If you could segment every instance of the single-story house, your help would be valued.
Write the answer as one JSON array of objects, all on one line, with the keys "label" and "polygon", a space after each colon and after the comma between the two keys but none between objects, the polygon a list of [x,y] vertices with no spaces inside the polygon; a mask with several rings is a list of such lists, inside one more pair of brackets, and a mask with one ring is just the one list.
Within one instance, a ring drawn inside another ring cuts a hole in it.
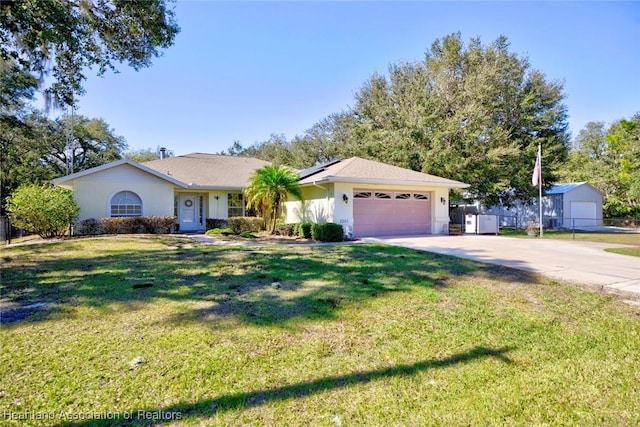
[{"label": "single-story house", "polygon": [[344,160],[339,160],[298,172],[304,201],[290,200],[286,203],[286,222],[333,222],[342,224],[346,232],[356,237],[369,236],[396,235],[448,234],[449,214],[448,210],[450,189],[461,189],[469,186],[460,182],[398,167],[375,161],[354,157]]},{"label": "single-story house", "polygon": [[[575,182],[573,183],[560,183],[552,186],[545,191],[542,199],[543,209],[543,225],[548,228],[588,228],[602,225],[603,213],[602,214],[603,196],[601,192],[586,182]],[[538,221],[539,211],[539,206],[537,198],[531,205],[520,202],[515,203],[512,207],[494,206],[487,208],[477,205],[479,213],[499,215],[501,226],[513,226],[517,216],[519,226],[522,227],[532,220]]]},{"label": "single-story house", "polygon": [[[243,216],[247,213],[243,191],[255,170],[271,163],[254,158],[196,153],[140,163],[127,159],[123,159],[56,179],[53,184],[72,190],[80,208],[80,221],[91,218],[126,216],[176,215],[181,231],[205,231],[207,218],[225,219],[234,216]],[[345,231],[357,236],[368,236],[390,234],[442,234],[448,231],[448,195],[451,188],[466,188],[467,184],[355,157],[300,171],[304,201],[290,200],[285,203],[286,222],[335,222],[343,224]]]}]

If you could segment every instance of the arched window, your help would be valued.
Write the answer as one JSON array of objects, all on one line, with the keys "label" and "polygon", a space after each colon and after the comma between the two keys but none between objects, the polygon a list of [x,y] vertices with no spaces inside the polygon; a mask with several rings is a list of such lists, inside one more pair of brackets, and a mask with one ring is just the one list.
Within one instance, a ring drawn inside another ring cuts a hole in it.
[{"label": "arched window", "polygon": [[138,195],[130,191],[121,191],[113,196],[110,203],[111,217],[136,216],[142,216],[142,200]]}]

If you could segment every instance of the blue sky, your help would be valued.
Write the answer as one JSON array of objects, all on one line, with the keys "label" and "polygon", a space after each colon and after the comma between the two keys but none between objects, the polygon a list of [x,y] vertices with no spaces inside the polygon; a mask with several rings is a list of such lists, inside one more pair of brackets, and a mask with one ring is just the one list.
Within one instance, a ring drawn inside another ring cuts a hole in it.
[{"label": "blue sky", "polygon": [[354,103],[354,94],[373,72],[385,73],[389,64],[422,60],[425,52],[434,40],[459,31],[465,41],[478,36],[487,45],[502,34],[508,37],[512,52],[528,57],[532,67],[545,73],[548,80],[564,82],[571,130],[574,135],[589,121],[610,122],[640,112],[640,2],[250,2],[179,1],[175,6],[177,20],[182,29],[173,46],[153,61],[152,67],[136,72],[122,65],[118,74],[108,73],[101,77],[87,71],[86,95],[80,100],[78,113],[90,117],[101,117],[126,139],[130,149],[167,147],[178,155],[194,152],[216,152],[228,148],[237,139],[245,146],[269,139],[271,134],[284,134],[289,140],[328,115],[346,109]]}]

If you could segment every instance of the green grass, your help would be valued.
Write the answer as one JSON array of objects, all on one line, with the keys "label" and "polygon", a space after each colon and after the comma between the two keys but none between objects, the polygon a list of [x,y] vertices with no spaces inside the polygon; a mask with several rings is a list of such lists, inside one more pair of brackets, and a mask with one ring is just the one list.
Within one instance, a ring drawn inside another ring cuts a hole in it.
[{"label": "green grass", "polygon": [[638,257],[640,257],[640,246],[639,246],[635,248],[609,248],[605,249],[605,251],[613,253]]},{"label": "green grass", "polygon": [[[143,419],[145,415],[171,417],[176,425],[640,425],[640,351],[640,307],[624,304],[617,297],[559,283],[522,272],[424,252],[379,245],[357,244],[252,248],[199,246],[187,239],[172,237],[120,237],[76,239],[58,243],[2,248],[1,302],[14,321],[1,326],[0,408],[6,425],[24,425],[18,416],[53,416],[48,420],[28,419],[27,424],[121,425],[130,413],[133,424],[158,424],[165,421]],[[52,303],[45,308],[19,311],[14,308],[40,302]],[[119,416],[119,420],[85,420],[84,416]],[[138,355],[145,359],[140,365],[129,364]]]},{"label": "green grass", "polygon": [[[591,232],[576,232],[575,234],[570,231],[565,231],[545,230],[543,237],[549,239],[567,240],[586,241],[606,243],[619,244],[640,245],[640,234],[636,233],[613,233]],[[515,233],[513,229],[500,229],[500,235],[507,237],[512,237],[531,238],[527,234],[525,230],[519,230]]]}]

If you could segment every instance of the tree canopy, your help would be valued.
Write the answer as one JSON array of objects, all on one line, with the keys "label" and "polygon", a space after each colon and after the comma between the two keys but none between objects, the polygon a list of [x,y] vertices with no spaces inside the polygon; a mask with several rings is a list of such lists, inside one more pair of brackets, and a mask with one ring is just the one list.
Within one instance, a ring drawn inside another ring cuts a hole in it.
[{"label": "tree canopy", "polygon": [[[37,110],[21,118],[22,126],[4,126],[0,123],[0,140],[7,142],[0,153],[2,168],[0,172],[0,180],[2,191],[1,207],[3,215],[7,195],[12,193],[20,184],[39,184],[71,172],[77,172],[120,159],[127,146],[124,138],[120,136],[102,119],[91,119],[81,115],[75,116],[72,121],[71,116],[64,116],[52,120]],[[71,135],[71,128],[73,128],[73,142],[71,150],[66,149]]]},{"label": "tree canopy", "polygon": [[561,83],[547,82],[542,72],[531,69],[528,60],[510,52],[506,37],[501,37],[485,47],[478,39],[472,39],[466,47],[457,33],[435,41],[426,53],[424,62],[391,65],[388,76],[373,75],[356,96],[354,133],[361,153],[392,164],[465,182],[471,184],[470,192],[487,204],[500,202],[508,204],[515,199],[529,199],[536,194],[529,182],[538,144],[542,145],[545,156],[545,183],[555,180],[554,172],[565,159],[569,136]]},{"label": "tree canopy", "polygon": [[387,75],[373,74],[355,95],[355,105],[348,111],[332,115],[315,125],[301,137],[296,137],[293,141],[271,140],[238,153],[275,161],[284,158],[293,159],[293,165],[302,168],[338,157],[359,156],[472,184],[469,191],[486,204],[501,203],[508,204],[517,199],[531,200],[537,192],[530,182],[530,174],[535,162],[538,144],[542,145],[545,161],[544,182],[551,185],[557,178],[557,171],[566,159],[570,137],[562,82],[548,82],[542,73],[532,68],[527,59],[510,52],[506,37],[500,37],[488,45],[483,45],[478,37],[464,44],[459,34],[452,34],[433,42],[423,61],[392,64]]},{"label": "tree canopy", "polygon": [[[139,163],[151,161],[161,159],[162,155],[161,151],[163,148],[159,146],[155,149],[149,147],[149,148],[128,151],[123,156]],[[164,156],[167,157],[174,157],[174,151],[164,148],[165,151]]]},{"label": "tree canopy", "polygon": [[162,49],[170,46],[179,30],[174,18],[174,13],[165,0],[143,0],[139,1],[119,0],[82,0],[72,1],[50,0],[8,0],[0,2],[0,59],[11,62],[26,75],[34,76],[44,83],[44,77],[49,77],[50,85],[44,89],[44,94],[57,105],[73,105],[75,95],[82,95],[86,69],[96,67],[99,76],[108,70],[116,70],[116,64],[125,63],[136,70],[151,65],[151,59],[160,55]]},{"label": "tree canopy", "polygon": [[[0,113],[1,213],[5,214],[6,198],[19,184],[38,183],[64,174],[69,170],[78,171],[119,159],[126,146],[124,138],[116,135],[104,120],[77,116],[72,126],[67,118],[50,119],[30,105],[36,90],[41,89],[49,103],[57,106],[74,105],[77,96],[84,93],[83,84],[87,70],[95,67],[99,76],[123,62],[136,70],[151,65],[151,60],[172,44],[179,29],[174,19],[174,12],[166,5],[172,0],[84,0],[72,1],[50,0],[0,0]],[[74,139],[68,150],[67,143],[71,133]]]},{"label": "tree canopy", "polygon": [[607,127],[604,122],[589,122],[578,134],[564,171],[563,178],[569,181],[588,182],[603,193],[604,197],[603,214],[608,217],[619,217],[631,215],[640,215],[640,113],[636,113],[631,119],[621,119]]}]

